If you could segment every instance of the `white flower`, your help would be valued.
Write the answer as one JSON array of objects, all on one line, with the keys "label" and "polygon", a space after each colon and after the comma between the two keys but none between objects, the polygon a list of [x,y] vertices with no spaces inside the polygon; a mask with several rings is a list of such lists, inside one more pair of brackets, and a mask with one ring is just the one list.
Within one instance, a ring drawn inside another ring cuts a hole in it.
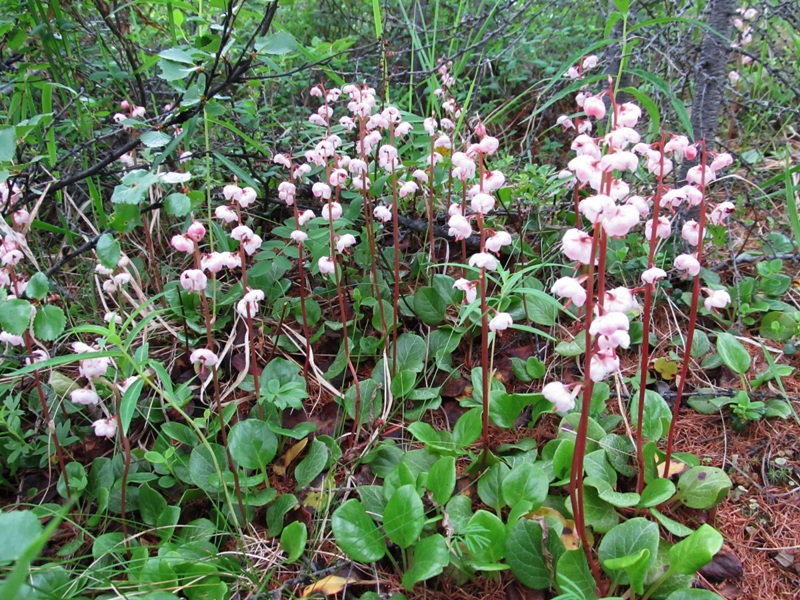
[{"label": "white flower", "polygon": [[342,253],[342,252],[356,243],[355,237],[351,234],[344,234],[337,239],[336,245],[338,252]]},{"label": "white flower", "polygon": [[243,191],[238,185],[230,184],[223,187],[223,195],[226,200],[231,200],[240,201]]},{"label": "white flower", "polygon": [[335,264],[334,260],[330,257],[323,256],[318,260],[318,264],[319,270],[321,274],[333,274],[335,271]]},{"label": "white flower", "polygon": [[591,323],[589,331],[591,335],[601,334],[609,337],[618,331],[628,331],[630,324],[625,314],[621,312],[610,312],[601,316],[595,318]]},{"label": "white flower", "polygon": [[314,212],[310,210],[306,210],[298,216],[298,225],[301,226],[305,225],[309,221],[315,217]]},{"label": "white flower", "polygon": [[606,292],[604,296],[604,308],[606,312],[616,312],[625,313],[631,311],[639,311],[640,307],[636,299],[631,290],[625,287],[618,287]]},{"label": "white flower", "polygon": [[298,243],[302,243],[308,239],[308,234],[303,231],[298,229],[293,231],[290,236],[292,240]]},{"label": "white flower", "polygon": [[115,436],[117,428],[117,421],[114,417],[106,419],[101,419],[93,422],[92,425],[94,432],[97,437],[102,437],[111,438]]},{"label": "white flower", "polygon": [[390,208],[383,205],[379,205],[375,207],[373,213],[374,217],[382,222],[387,222],[392,219],[392,213]]},{"label": "white flower", "polygon": [[619,359],[613,348],[607,348],[599,351],[593,354],[590,363],[590,378],[595,382],[601,381],[613,373],[619,371],[620,367]]},{"label": "white flower", "polygon": [[655,267],[653,267],[643,272],[641,276],[642,281],[647,284],[653,284],[657,281],[666,278],[666,272],[662,269]]},{"label": "white flower", "polygon": [[564,253],[568,258],[582,263],[587,265],[591,262],[592,237],[585,232],[575,228],[571,228],[565,234],[562,240],[562,248]]},{"label": "white flower", "polygon": [[513,324],[513,320],[510,314],[505,312],[498,312],[489,322],[488,326],[489,326],[490,331],[502,331],[508,328]]},{"label": "white flower", "polygon": [[468,259],[469,266],[473,267],[484,268],[490,270],[496,270],[498,266],[498,261],[494,256],[488,253],[481,252],[473,255]]},{"label": "white flower", "polygon": [[14,346],[20,346],[25,342],[21,336],[17,335],[10,334],[4,331],[0,333],[0,343],[8,343]]},{"label": "white flower", "polygon": [[487,250],[498,254],[503,246],[511,245],[512,241],[510,234],[504,231],[497,231],[490,237],[486,239],[485,246]]},{"label": "white flower", "polygon": [[186,253],[190,254],[194,252],[195,245],[193,240],[188,237],[184,235],[174,235],[171,240],[171,244],[177,251]]},{"label": "white flower", "polygon": [[212,367],[218,364],[219,360],[216,354],[210,350],[203,348],[197,349],[190,354],[190,363],[194,365],[199,363],[204,367]]},{"label": "white flower", "polygon": [[455,214],[449,218],[448,223],[449,228],[448,235],[455,236],[456,241],[465,239],[472,234],[472,228],[467,218],[459,214]]},{"label": "white flower", "polygon": [[228,206],[224,205],[220,205],[215,210],[215,217],[227,223],[230,223],[238,220],[238,216],[236,212]]},{"label": "white flower", "polygon": [[83,405],[97,405],[100,401],[99,395],[93,389],[80,388],[71,392],[70,398],[73,403]]},{"label": "white flower", "polygon": [[542,393],[545,399],[554,404],[557,412],[566,412],[575,408],[575,396],[562,382],[551,382],[542,388]]},{"label": "white flower", "polygon": [[247,317],[249,312],[249,316],[252,317],[256,315],[258,311],[258,302],[264,300],[265,296],[264,292],[258,289],[253,289],[246,293],[242,299],[237,304],[237,312],[243,316]]},{"label": "white flower", "polygon": [[475,301],[477,297],[477,290],[476,288],[477,282],[470,281],[464,278],[460,278],[453,283],[453,288],[461,290],[465,293],[465,299],[469,304]]},{"label": "white flower", "polygon": [[707,310],[711,311],[718,308],[721,309],[726,307],[731,302],[731,298],[728,292],[724,290],[716,290],[710,291],[710,295],[704,301],[704,305]]},{"label": "white flower", "polygon": [[201,270],[195,269],[191,269],[182,272],[180,276],[180,283],[183,289],[191,293],[194,292],[200,292],[206,289],[207,285],[207,277]]},{"label": "white flower", "polygon": [[478,193],[472,198],[471,205],[472,212],[484,214],[489,212],[494,208],[495,200],[493,196],[485,193]]},{"label": "white flower", "polygon": [[698,275],[700,271],[700,264],[695,255],[681,254],[675,258],[674,265],[675,268],[681,271],[685,271],[688,275],[693,277]]},{"label": "white flower", "polygon": [[337,220],[342,216],[343,212],[341,205],[337,202],[331,202],[324,204],[321,208],[321,215],[323,219],[328,220]]},{"label": "white flower", "polygon": [[554,283],[551,289],[552,293],[560,297],[566,297],[570,299],[575,306],[580,307],[585,304],[587,297],[586,291],[581,283],[577,279],[570,277],[562,277]]}]

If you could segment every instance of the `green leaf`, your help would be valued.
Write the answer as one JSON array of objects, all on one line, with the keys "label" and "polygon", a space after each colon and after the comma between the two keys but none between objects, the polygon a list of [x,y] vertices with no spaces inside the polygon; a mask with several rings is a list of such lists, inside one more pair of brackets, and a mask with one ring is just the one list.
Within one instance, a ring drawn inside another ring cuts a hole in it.
[{"label": "green leaf", "polygon": [[294,51],[297,47],[297,43],[295,39],[290,33],[283,31],[277,31],[266,36],[261,37],[256,40],[255,46],[256,52],[262,52],[266,54],[277,55],[282,55]]},{"label": "green leaf", "polygon": [[226,452],[223,446],[210,443],[211,452],[203,445],[195,446],[192,451],[190,456],[189,467],[190,477],[193,483],[202,490],[209,493],[216,493],[221,491],[222,487],[221,478],[227,464]]},{"label": "green leaf", "polygon": [[575,598],[583,600],[595,600],[597,597],[594,591],[596,584],[590,570],[583,550],[579,549],[565,552],[559,559],[556,568],[556,586],[561,594],[570,594]]},{"label": "green leaf", "polygon": [[44,298],[48,293],[50,285],[47,276],[41,272],[37,272],[31,277],[25,290],[25,294],[28,298],[40,300]]},{"label": "green leaf", "polygon": [[398,370],[391,382],[390,388],[393,396],[396,398],[404,398],[413,391],[416,383],[417,373],[410,370]]},{"label": "green leaf", "polygon": [[10,300],[0,301],[0,325],[4,331],[14,335],[22,335],[27,329],[30,323],[33,307],[28,301],[20,299],[12,299]]},{"label": "green leaf", "polygon": [[102,265],[107,268],[116,268],[121,256],[121,251],[119,241],[112,235],[108,233],[104,233],[99,238],[96,247],[97,255]]},{"label": "green leaf", "polygon": [[249,419],[235,423],[232,427],[228,436],[228,447],[233,461],[241,468],[261,470],[273,460],[277,452],[278,441],[276,436],[265,422],[255,419]]},{"label": "green leaf", "polygon": [[328,447],[318,439],[314,439],[311,443],[308,453],[298,464],[295,469],[295,477],[298,487],[309,485],[327,466],[329,455]]},{"label": "green leaf", "polygon": [[127,434],[134,413],[144,384],[144,379],[139,376],[125,391],[121,401],[119,414],[122,427],[123,433]]},{"label": "green leaf", "polygon": [[43,528],[39,520],[32,511],[14,510],[0,513],[0,538],[2,542],[0,546],[0,564],[5,565],[13,563],[31,546],[35,543]]},{"label": "green leaf", "polygon": [[286,514],[298,506],[298,499],[292,494],[283,494],[272,503],[267,510],[267,534],[272,537],[279,535],[283,529],[283,520]]},{"label": "green leaf", "polygon": [[129,204],[138,204],[142,202],[146,199],[149,188],[154,184],[158,182],[158,175],[139,169],[128,172],[123,178],[120,185],[116,186],[112,195],[111,201],[114,203]]},{"label": "green leaf", "polygon": [[59,337],[64,330],[66,323],[66,318],[64,312],[60,307],[53,305],[47,305],[39,308],[34,318],[33,325],[34,336],[38,339],[44,341],[52,341]]},{"label": "green leaf", "polygon": [[539,521],[524,519],[520,519],[515,524],[506,541],[506,555],[511,571],[522,584],[533,589],[544,590],[551,587],[552,569],[552,554],[547,547],[548,542],[552,543],[553,539],[557,540],[558,536],[553,533],[548,532],[547,540],[544,539],[542,527]]},{"label": "green leaf", "polygon": [[502,488],[502,482],[510,471],[509,467],[502,462],[498,462],[491,466],[481,477],[478,482],[477,489],[480,499],[488,506],[499,512],[506,504],[503,499]]},{"label": "green leaf", "polygon": [[594,477],[586,477],[584,481],[585,485],[591,486],[597,490],[600,498],[617,507],[623,508],[637,506],[640,501],[640,495],[634,492],[618,492],[606,481],[602,479]]},{"label": "green leaf", "polygon": [[472,517],[467,526],[464,538],[465,543],[474,561],[484,564],[496,563],[504,557],[507,532],[503,521],[496,515],[484,510],[478,510]]},{"label": "green leaf", "polygon": [[441,323],[444,319],[447,307],[447,304],[436,288],[432,287],[421,287],[415,293],[413,297],[414,312],[418,315],[423,322],[429,325],[435,325]]},{"label": "green leaf", "polygon": [[411,590],[415,584],[440,574],[450,561],[450,552],[443,536],[435,534],[421,540],[414,547],[411,568],[406,571],[402,578],[403,587],[407,590]]},{"label": "green leaf", "polygon": [[186,216],[191,209],[191,201],[189,197],[182,193],[172,193],[164,198],[164,210],[169,214],[178,217]]},{"label": "green leaf", "polygon": [[675,484],[671,480],[664,478],[659,478],[650,481],[644,489],[638,506],[641,508],[647,508],[657,506],[669,500],[675,494],[676,488]]},{"label": "green leaf", "polygon": [[535,510],[543,504],[549,491],[549,479],[545,472],[539,466],[529,462],[524,462],[517,465],[506,475],[501,484],[502,494],[505,503],[512,507],[524,502],[530,503],[529,510]]},{"label": "green leaf", "polygon": [[0,163],[6,163],[11,162],[14,160],[16,153],[16,131],[15,127],[8,127],[0,129]]},{"label": "green leaf", "polygon": [[677,537],[685,537],[692,534],[692,530],[682,523],[680,523],[655,509],[651,507],[650,512],[656,519],[660,523],[662,527],[668,531],[673,535]]},{"label": "green leaf", "polygon": [[357,499],[350,499],[340,506],[332,515],[331,526],[336,542],[345,553],[353,560],[365,563],[376,562],[384,557],[387,549],[383,535]]},{"label": "green leaf", "polygon": [[422,501],[413,485],[403,485],[395,491],[385,506],[383,514],[383,526],[388,538],[401,548],[406,549],[417,540],[421,533],[424,525],[425,515]]},{"label": "green leaf", "polygon": [[552,326],[555,324],[561,305],[553,298],[548,294],[540,290],[528,289],[524,296],[526,314],[529,320],[539,325]]},{"label": "green leaf", "polygon": [[410,333],[406,333],[398,336],[396,352],[397,353],[396,362],[396,367],[398,371],[403,370],[418,372],[422,371],[425,365],[426,347],[424,340],[418,335]]},{"label": "green leaf", "polygon": [[533,379],[540,379],[544,376],[546,371],[546,367],[545,363],[534,356],[530,356],[527,360],[525,364],[525,369],[528,375]]},{"label": "green leaf", "polygon": [[723,470],[715,467],[696,466],[683,473],[678,480],[676,497],[686,506],[697,509],[709,509],[720,503],[727,495],[732,485],[731,480]]},{"label": "green leaf", "polygon": [[281,547],[287,555],[286,558],[289,563],[293,562],[301,556],[305,548],[307,542],[308,534],[306,524],[300,521],[294,521],[284,528],[280,540]]},{"label": "green leaf", "polygon": [[[642,427],[642,432],[645,438],[649,440],[658,440],[667,433],[672,417],[672,412],[663,397],[654,390],[645,390],[644,413],[645,418]],[[631,423],[634,428],[638,427],[638,419],[639,393],[635,393],[630,404],[630,413]]]},{"label": "green leaf", "polygon": [[161,131],[157,131],[153,130],[142,133],[139,140],[147,147],[152,148],[164,146],[171,142],[173,137]]},{"label": "green leaf", "polygon": [[749,370],[751,362],[751,358],[749,354],[742,344],[732,335],[726,332],[719,332],[717,335],[716,348],[724,364],[729,368],[738,374],[744,374]]},{"label": "green leaf", "polygon": [[708,524],[703,524],[693,534],[669,548],[670,571],[691,576],[711,561],[716,553],[721,549],[723,542],[723,536]]},{"label": "green leaf", "polygon": [[726,600],[721,596],[708,590],[693,588],[688,589],[674,590],[665,600]]},{"label": "green leaf", "polygon": [[169,48],[159,52],[158,56],[163,59],[188,65],[195,65],[195,59],[191,52],[180,48],[175,47],[173,48]]},{"label": "green leaf", "polygon": [[482,431],[482,408],[476,407],[465,412],[457,421],[453,428],[452,432],[455,443],[460,447],[465,447],[471,445],[479,438]]},{"label": "green leaf", "polygon": [[159,517],[167,508],[167,502],[159,492],[152,489],[146,482],[139,488],[138,501],[138,505],[142,520],[147,525],[154,526],[158,523]]},{"label": "green leaf", "polygon": [[455,457],[451,456],[443,456],[436,461],[429,471],[426,482],[426,486],[431,492],[435,501],[441,505],[445,505],[450,499],[455,488],[456,478]]},{"label": "green leaf", "polygon": [[[625,574],[617,579],[621,584],[629,583],[638,595],[643,593],[645,575],[656,558],[659,542],[659,532],[656,524],[641,517],[636,517],[622,523],[610,530],[603,538],[598,548],[598,558],[607,569],[624,568]],[[637,559],[615,563],[610,561],[618,561],[627,557],[635,557]]]}]

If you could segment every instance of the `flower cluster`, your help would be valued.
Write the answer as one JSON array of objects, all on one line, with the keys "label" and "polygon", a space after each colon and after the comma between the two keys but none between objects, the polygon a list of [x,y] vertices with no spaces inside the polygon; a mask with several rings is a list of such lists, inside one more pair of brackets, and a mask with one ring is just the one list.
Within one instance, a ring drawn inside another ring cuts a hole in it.
[{"label": "flower cluster", "polygon": [[[695,161],[700,156],[700,148],[683,135],[671,135],[654,144],[644,143],[635,128],[642,114],[640,108],[632,103],[618,104],[611,99],[608,111],[605,91],[594,95],[584,91],[577,95],[577,104],[586,116],[572,120],[565,116],[559,118],[559,123],[578,132],[571,146],[576,155],[560,175],[574,187],[578,215],[588,224],[587,230],[578,226],[568,229],[563,235],[561,247],[565,256],[576,263],[576,275],[561,277],[552,285],[551,292],[579,309],[587,305],[594,307],[585,316],[592,341],[587,377],[597,383],[620,370],[618,349],[630,347],[630,318],[641,311],[634,293],[638,291],[624,287],[602,291],[598,297],[588,297],[595,289],[586,285],[597,269],[599,280],[603,281],[605,265],[599,264],[606,239],[627,237],[644,220],[644,237],[654,244],[672,235],[672,221],[676,212],[700,206],[711,207],[710,214],[685,221],[679,233],[689,248],[701,245],[705,221],[721,226],[735,207],[730,201],[711,206],[706,196],[706,187],[716,179],[718,171],[731,164],[732,160],[728,154],[718,154],[709,162],[706,156],[696,165],[688,169],[685,185],[669,189],[663,180],[681,161]],[[625,173],[648,173],[659,181],[655,191],[644,196],[637,195],[623,178]],[[697,277],[702,267],[695,251],[676,255],[672,267],[686,277]],[[547,396],[560,410],[571,405],[569,393],[562,384],[554,382],[546,386]],[[651,262],[641,276],[643,286],[652,286],[667,276],[666,271]],[[704,305],[710,310],[726,306],[731,299],[724,291],[710,291]],[[607,133],[595,138],[590,133],[595,127],[590,120],[607,121]]]}]

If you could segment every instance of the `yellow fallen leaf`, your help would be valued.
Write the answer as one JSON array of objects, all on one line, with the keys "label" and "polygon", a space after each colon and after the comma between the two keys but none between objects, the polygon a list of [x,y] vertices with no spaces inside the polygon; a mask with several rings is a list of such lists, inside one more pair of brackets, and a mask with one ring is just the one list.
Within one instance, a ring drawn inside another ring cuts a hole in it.
[{"label": "yellow fallen leaf", "polygon": [[273,469],[276,474],[284,476],[288,467],[304,449],[308,443],[308,438],[304,438],[292,446],[283,454],[278,462],[274,465]]},{"label": "yellow fallen leaf", "polygon": [[672,459],[670,462],[669,469],[666,468],[666,464],[663,462],[657,463],[657,471],[660,478],[669,478],[681,474],[690,467],[685,463]]},{"label": "yellow fallen leaf", "polygon": [[679,366],[677,362],[671,361],[663,357],[656,360],[654,364],[654,368],[664,380],[672,380],[678,375]]},{"label": "yellow fallen leaf", "polygon": [[301,597],[306,598],[315,593],[321,593],[327,596],[339,593],[348,583],[356,583],[357,579],[339,577],[339,576],[329,575],[311,585],[306,587],[303,592]]}]

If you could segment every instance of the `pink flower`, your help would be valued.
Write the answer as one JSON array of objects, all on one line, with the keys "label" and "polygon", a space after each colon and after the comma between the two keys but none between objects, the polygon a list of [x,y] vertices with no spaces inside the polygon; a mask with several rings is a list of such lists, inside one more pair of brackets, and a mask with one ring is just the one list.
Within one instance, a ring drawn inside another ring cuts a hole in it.
[{"label": "pink flower", "polygon": [[496,152],[499,147],[499,141],[495,138],[488,135],[482,138],[479,145],[481,152],[487,155],[492,155]]},{"label": "pink flower", "polygon": [[296,188],[295,184],[285,181],[278,184],[278,193],[279,199],[283,200],[287,205],[291,206],[295,200]]},{"label": "pink flower", "polygon": [[73,403],[83,405],[97,405],[100,401],[99,395],[93,389],[79,388],[71,392],[70,398]]},{"label": "pink flower", "polygon": [[651,284],[651,285],[660,280],[666,278],[666,272],[662,269],[656,267],[652,267],[644,271],[641,276],[642,281],[647,284]]},{"label": "pink flower", "polygon": [[[655,233],[658,238],[663,239],[667,239],[671,233],[671,224],[668,218],[663,216],[658,218],[658,221],[655,227]],[[652,238],[653,228],[653,220],[651,219],[645,223],[645,237],[649,242]]]},{"label": "pink flower", "polygon": [[485,240],[485,248],[490,251],[498,254],[503,246],[511,245],[512,241],[510,234],[504,231],[497,231],[490,237]]},{"label": "pink flower", "polygon": [[200,292],[206,289],[207,285],[207,277],[201,270],[195,269],[191,269],[182,272],[180,276],[180,282],[182,287],[187,291],[191,293],[196,292]]},{"label": "pink flower", "polygon": [[687,275],[693,277],[698,275],[700,271],[700,264],[695,254],[681,254],[675,258],[674,265],[675,268],[681,271],[685,271]]},{"label": "pink flower", "polygon": [[411,123],[407,122],[400,122],[395,129],[395,134],[399,137],[403,137],[407,135],[411,131],[413,127]]},{"label": "pink flower", "polygon": [[227,223],[238,221],[238,216],[236,212],[228,206],[222,205],[215,208],[215,217]]},{"label": "pink flower", "polygon": [[470,223],[465,217],[459,214],[457,214],[450,217],[448,221],[449,230],[447,235],[455,236],[456,241],[465,239],[472,234],[472,229]]},{"label": "pink flower", "polygon": [[327,257],[323,256],[318,261],[318,267],[321,274],[335,274],[335,262],[331,257]]},{"label": "pink flower", "polygon": [[257,196],[257,192],[251,187],[246,187],[242,189],[242,193],[240,198],[238,198],[238,202],[242,208],[246,208],[256,200]]},{"label": "pink flower", "polygon": [[274,163],[285,167],[287,169],[291,167],[291,160],[287,155],[283,154],[276,154],[273,159]]},{"label": "pink flower", "polygon": [[258,311],[258,302],[263,301],[265,297],[264,292],[258,289],[254,289],[247,292],[237,304],[237,311],[241,315],[247,317],[248,313],[251,318],[256,315]]},{"label": "pink flower", "polygon": [[606,116],[606,108],[602,98],[603,97],[599,96],[592,96],[585,99],[583,106],[584,111],[586,115],[601,120]]},{"label": "pink flower", "polygon": [[565,115],[561,115],[556,119],[556,124],[562,126],[564,131],[576,128],[573,122],[570,118]]},{"label": "pink flower", "polygon": [[0,343],[7,343],[13,346],[19,346],[23,345],[24,341],[22,337],[18,335],[10,334],[4,331],[0,333]]},{"label": "pink flower", "polygon": [[620,370],[620,362],[615,350],[611,348],[607,348],[599,351],[593,354],[590,361],[590,378],[595,382],[601,381],[610,375]]},{"label": "pink flower", "polygon": [[634,206],[628,205],[619,206],[614,205],[604,212],[602,224],[603,228],[609,236],[617,238],[623,237],[629,233],[631,229],[639,223],[640,215],[638,211]]},{"label": "pink flower", "polygon": [[600,334],[597,338],[597,343],[600,350],[614,349],[618,347],[629,348],[630,344],[630,337],[628,331],[618,330],[608,336]]},{"label": "pink flower", "polygon": [[303,231],[298,229],[291,232],[290,237],[292,240],[298,243],[302,243],[308,239],[308,234]]},{"label": "pink flower", "polygon": [[630,127],[634,127],[640,118],[642,113],[640,108],[636,105],[632,103],[624,103],[617,108],[616,119],[615,126]]},{"label": "pink flower", "polygon": [[419,188],[417,183],[413,181],[407,181],[401,186],[398,193],[400,197],[406,197],[413,194],[417,192]]},{"label": "pink flower", "polygon": [[331,199],[331,187],[323,182],[317,182],[312,185],[312,192],[315,197],[325,200]]},{"label": "pink flower", "polygon": [[503,312],[499,312],[490,320],[488,325],[490,330],[494,332],[506,330],[508,328],[513,324],[513,320],[509,313]]},{"label": "pink flower", "polygon": [[640,307],[632,291],[625,287],[619,287],[606,291],[604,295],[604,308],[606,312],[613,312],[626,313],[630,311],[638,312]]},{"label": "pink flower", "polygon": [[709,221],[715,225],[722,225],[727,216],[735,210],[735,205],[731,202],[727,201],[719,204],[709,215]]},{"label": "pink flower", "polygon": [[428,183],[429,179],[428,173],[421,169],[417,169],[412,173],[412,177],[416,179],[421,183]]},{"label": "pink flower", "polygon": [[219,360],[217,355],[209,349],[201,348],[202,349],[197,349],[190,354],[190,363],[194,365],[199,363],[202,367],[212,367],[218,364]]},{"label": "pink flower", "polygon": [[352,246],[356,243],[355,237],[351,234],[344,234],[338,238],[336,243],[337,251],[341,253],[345,251],[348,248]]},{"label": "pink flower", "polygon": [[622,171],[628,170],[632,172],[636,170],[638,166],[638,158],[634,153],[627,151],[620,151],[607,154],[601,158],[601,168],[605,171],[617,170]]},{"label": "pink flower", "polygon": [[238,202],[241,199],[243,191],[238,185],[230,184],[223,187],[223,195],[226,200],[233,200]]},{"label": "pink flower", "polygon": [[343,212],[341,205],[337,202],[331,202],[324,204],[321,208],[321,215],[323,219],[328,220],[337,220],[342,216]]},{"label": "pink flower", "polygon": [[470,267],[484,268],[490,270],[496,270],[498,266],[498,261],[493,255],[483,252],[474,254],[470,257],[468,262]]},{"label": "pink flower", "polygon": [[503,187],[506,180],[504,175],[500,170],[495,170],[484,174],[484,191],[489,192],[495,191]]},{"label": "pink flower", "polygon": [[309,222],[309,221],[315,217],[314,213],[309,208],[302,213],[298,217],[298,226],[302,226]]},{"label": "pink flower", "polygon": [[427,117],[423,122],[423,127],[430,136],[434,136],[437,128],[437,124],[436,120],[432,117]]},{"label": "pink flower", "polygon": [[580,201],[579,206],[579,210],[591,223],[595,224],[600,221],[605,211],[614,207],[614,202],[609,196],[598,194],[599,195],[590,196]]},{"label": "pink flower", "polygon": [[572,410],[575,406],[575,396],[579,388],[576,388],[576,392],[571,392],[567,386],[560,382],[551,382],[544,386],[542,393],[544,398],[555,405],[555,410],[559,412],[566,412]]},{"label": "pink flower", "polygon": [[645,216],[649,214],[650,208],[647,202],[643,197],[636,195],[627,198],[626,203],[636,208],[640,215]]},{"label": "pink flower", "polygon": [[92,424],[96,437],[102,437],[111,438],[115,436],[117,429],[117,422],[115,418],[111,417],[112,418],[96,420]]},{"label": "pink flower", "polygon": [[348,177],[348,174],[346,170],[342,168],[337,168],[332,171],[329,177],[329,183],[331,186],[338,187],[344,185]]},{"label": "pink flower", "polygon": [[731,298],[728,292],[724,290],[706,290],[710,292],[710,294],[704,301],[704,305],[707,310],[711,311],[724,308],[731,302]]},{"label": "pink flower", "polygon": [[392,219],[392,213],[390,208],[383,205],[379,205],[374,208],[373,214],[375,218],[385,223]]},{"label": "pink flower", "polygon": [[706,184],[706,185],[715,180],[715,172],[707,165],[704,170],[702,165],[697,165],[697,166],[690,168],[687,172],[686,178],[687,182],[701,185]]},{"label": "pink flower", "polygon": [[592,241],[592,237],[581,230],[573,228],[567,231],[562,240],[562,249],[564,253],[569,259],[574,260],[587,265],[591,263]]},{"label": "pink flower", "polygon": [[664,152],[669,153],[674,153],[680,157],[683,158],[689,145],[689,141],[687,137],[682,135],[674,135],[664,146]]},{"label": "pink flower", "polygon": [[195,248],[194,241],[188,237],[184,235],[174,235],[171,240],[171,244],[177,251],[182,252],[189,254],[193,253]]},{"label": "pink flower", "polygon": [[476,213],[486,214],[494,208],[495,200],[491,195],[484,193],[478,193],[472,198],[471,205],[472,211]]},{"label": "pink flower", "polygon": [[458,289],[464,292],[465,296],[465,300],[469,303],[471,303],[475,301],[477,297],[477,289],[476,291],[477,282],[470,281],[464,278],[460,278],[453,283],[453,288]]},{"label": "pink flower", "polygon": [[551,289],[552,293],[560,297],[567,297],[575,306],[580,307],[585,304],[587,297],[586,291],[581,283],[577,279],[570,277],[562,277],[555,282]]},{"label": "pink flower", "polygon": [[628,331],[630,326],[627,316],[621,312],[609,312],[601,316],[595,318],[592,322],[589,329],[590,334],[594,335],[601,334],[609,337],[618,331]]},{"label": "pink flower", "polygon": [[203,239],[206,234],[206,230],[203,224],[195,220],[189,227],[187,231],[186,236],[195,242],[199,242]]},{"label": "pink flower", "polygon": [[693,246],[697,246],[699,242],[699,225],[695,220],[691,220],[684,223],[681,234],[683,239],[689,244]]},{"label": "pink flower", "polygon": [[732,164],[733,160],[729,153],[721,153],[716,156],[710,165],[710,169],[715,172],[728,166]]},{"label": "pink flower", "polygon": [[110,366],[111,362],[110,358],[106,357],[99,357],[99,358],[80,360],[79,367],[79,375],[88,379],[93,379],[104,376]]},{"label": "pink flower", "polygon": [[622,150],[631,144],[638,144],[641,138],[640,134],[635,130],[629,127],[619,127],[606,135],[604,139],[612,150]]}]

